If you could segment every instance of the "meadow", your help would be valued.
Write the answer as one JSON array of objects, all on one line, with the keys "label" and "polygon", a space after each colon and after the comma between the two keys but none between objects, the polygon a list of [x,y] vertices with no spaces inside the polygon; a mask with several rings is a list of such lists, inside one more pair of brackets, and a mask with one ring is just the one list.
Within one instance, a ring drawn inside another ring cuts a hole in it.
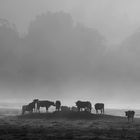
[{"label": "meadow", "polygon": [[24,140],[28,139],[43,140],[58,140],[56,139],[63,140],[71,139],[82,140],[115,140],[139,140],[140,138],[140,119],[135,117],[134,122],[128,122],[126,118],[125,117],[106,115],[101,115],[91,114],[84,112],[79,113],[77,112],[61,113],[54,112],[56,113],[47,113],[49,114],[44,113],[38,114],[38,113],[21,115],[15,116],[6,116],[0,119],[0,139],[6,140],[5,139]]}]

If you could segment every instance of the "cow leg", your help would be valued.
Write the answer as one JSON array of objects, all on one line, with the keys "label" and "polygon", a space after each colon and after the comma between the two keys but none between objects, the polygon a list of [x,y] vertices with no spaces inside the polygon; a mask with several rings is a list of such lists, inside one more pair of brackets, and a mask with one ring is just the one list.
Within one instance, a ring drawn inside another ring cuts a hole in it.
[{"label": "cow leg", "polygon": [[35,104],[35,108],[36,114],[39,110],[38,109],[38,104]]},{"label": "cow leg", "polygon": [[36,108],[33,108],[33,112],[36,112]]},{"label": "cow leg", "polygon": [[33,111],[34,110],[30,110],[29,113],[31,114]]},{"label": "cow leg", "polygon": [[38,111],[40,114],[40,107],[38,107]]},{"label": "cow leg", "polygon": [[91,109],[89,109],[90,114],[91,113]]},{"label": "cow leg", "polygon": [[37,112],[37,108],[35,106],[34,110],[36,114]]},{"label": "cow leg", "polygon": [[46,114],[48,111],[48,107],[46,105]]},{"label": "cow leg", "polygon": [[40,105],[38,104],[37,103],[36,110],[39,114],[40,112]]},{"label": "cow leg", "polygon": [[80,112],[80,108],[78,106],[78,112]]},{"label": "cow leg", "polygon": [[24,115],[25,111],[23,109],[22,111],[22,115]]},{"label": "cow leg", "polygon": [[34,109],[35,114],[37,111],[36,106]]}]

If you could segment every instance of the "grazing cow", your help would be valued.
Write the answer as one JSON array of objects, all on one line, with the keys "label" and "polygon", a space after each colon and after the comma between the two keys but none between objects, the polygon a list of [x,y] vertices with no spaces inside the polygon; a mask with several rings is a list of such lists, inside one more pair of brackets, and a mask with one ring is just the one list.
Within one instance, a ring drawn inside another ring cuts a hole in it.
[{"label": "grazing cow", "polygon": [[73,106],[71,107],[71,111],[76,112],[78,111],[77,107]]},{"label": "grazing cow", "polygon": [[92,106],[90,102],[88,101],[77,101],[76,104],[78,111],[80,111],[82,110],[83,107],[85,111],[87,111],[91,112]]},{"label": "grazing cow", "polygon": [[40,113],[40,107],[45,107],[46,109],[46,111],[47,113],[50,106],[55,106],[55,103],[51,101],[45,100],[37,100],[36,98],[37,108],[37,109]]},{"label": "grazing cow", "polygon": [[61,103],[58,99],[55,104],[56,108],[56,111],[60,111]]},{"label": "grazing cow", "polygon": [[134,118],[135,112],[136,111],[134,111],[128,110],[130,111],[126,111],[125,114],[127,117],[129,123],[130,117],[132,119],[132,123]]},{"label": "grazing cow", "polygon": [[36,103],[32,102],[27,105],[23,105],[22,108],[22,115],[27,111],[30,113],[32,113],[34,108],[35,108],[35,104]]},{"label": "grazing cow", "polygon": [[29,110],[28,105],[23,105],[22,108],[22,114],[23,116],[26,111],[32,111],[30,110]]},{"label": "grazing cow", "polygon": [[96,103],[95,106],[96,114],[98,114],[98,110],[100,110],[102,115],[103,113],[104,115],[104,104],[102,103]]},{"label": "grazing cow", "polygon": [[62,112],[66,112],[70,111],[70,107],[66,106],[61,106],[61,110]]}]

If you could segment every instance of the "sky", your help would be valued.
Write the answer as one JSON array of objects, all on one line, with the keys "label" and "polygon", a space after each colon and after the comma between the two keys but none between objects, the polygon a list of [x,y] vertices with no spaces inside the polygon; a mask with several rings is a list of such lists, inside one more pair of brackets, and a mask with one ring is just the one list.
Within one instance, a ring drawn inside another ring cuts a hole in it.
[{"label": "sky", "polygon": [[140,70],[139,58],[140,48],[139,50],[140,40],[139,42],[140,35],[139,31],[140,27],[140,16],[139,0],[73,0],[29,0],[31,1],[23,0],[0,0],[0,19],[6,19],[17,27],[19,34],[13,29],[8,29],[4,27],[0,28],[0,91],[1,97],[0,102],[0,106],[18,106],[18,107],[31,101],[35,98],[53,100],[61,100],[63,105],[74,105],[75,100],[90,100],[93,105],[97,102],[104,102],[107,108],[140,108],[139,98],[140,86],[139,88],[140,80],[139,70]]}]

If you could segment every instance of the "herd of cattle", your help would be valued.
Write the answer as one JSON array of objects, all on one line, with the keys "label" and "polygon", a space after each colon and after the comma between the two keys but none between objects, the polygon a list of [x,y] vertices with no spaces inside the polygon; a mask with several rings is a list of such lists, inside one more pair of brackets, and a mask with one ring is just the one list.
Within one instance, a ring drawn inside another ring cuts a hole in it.
[{"label": "herd of cattle", "polygon": [[[28,113],[39,112],[40,114],[40,107],[44,107],[46,108],[46,112],[48,112],[48,109],[52,106],[54,106],[56,111],[66,112],[67,111],[73,111],[78,112],[83,111],[87,111],[91,113],[92,107],[92,106],[91,102],[87,101],[79,101],[75,102],[75,104],[76,106],[69,107],[67,106],[62,106],[60,101],[58,100],[55,102],[50,101],[46,100],[44,100],[34,99],[32,102],[27,105],[23,105],[22,108],[22,115],[25,114],[26,111],[30,112]],[[96,112],[96,114],[100,113],[97,111],[100,110],[101,114],[104,114],[104,104],[102,103],[97,103],[94,105]],[[127,117],[129,122],[130,119],[131,117],[132,121],[133,121],[133,120],[135,113],[136,112],[132,111],[128,110],[130,111],[126,111],[125,114]]]},{"label": "herd of cattle", "polygon": [[[46,100],[42,100],[34,99],[33,102],[32,102],[27,105],[23,105],[22,108],[22,114],[23,114],[27,111],[31,113],[36,112],[40,112],[40,107],[44,107],[46,108],[46,112],[48,112],[48,109],[52,106],[54,106],[56,111],[86,111],[91,112],[92,108],[92,106],[91,102],[87,101],[79,101],[75,102],[76,106],[69,107],[67,106],[62,106],[60,101],[58,100],[55,102],[50,101]],[[100,110],[102,115],[103,113],[104,115],[104,104],[102,103],[99,103],[95,104],[95,106],[96,113],[98,113],[98,110]]]}]

